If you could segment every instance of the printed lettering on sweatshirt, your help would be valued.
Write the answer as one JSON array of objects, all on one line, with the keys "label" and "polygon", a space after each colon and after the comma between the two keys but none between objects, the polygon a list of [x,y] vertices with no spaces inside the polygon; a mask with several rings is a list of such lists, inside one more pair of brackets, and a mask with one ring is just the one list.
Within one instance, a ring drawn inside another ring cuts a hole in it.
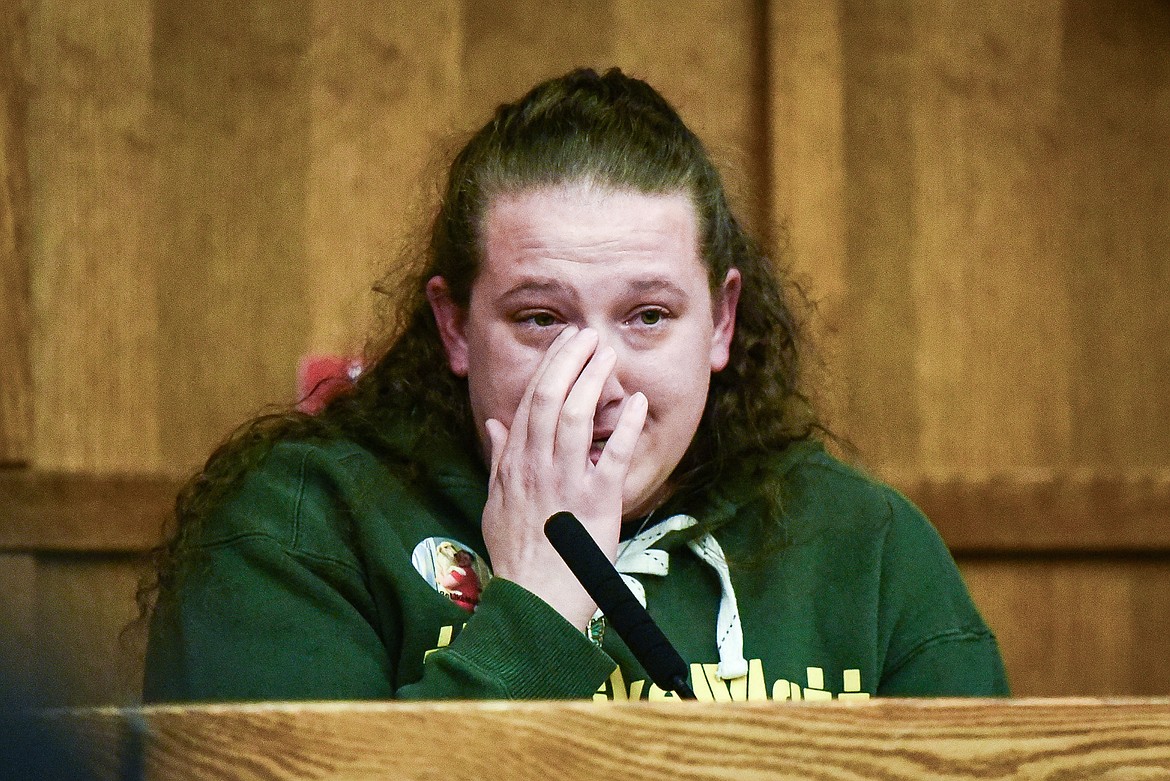
[{"label": "printed lettering on sweatshirt", "polygon": [[[783,678],[769,681],[765,676],[762,659],[750,659],[747,675],[725,681],[717,675],[718,663],[690,663],[690,683],[698,701],[727,702],[779,700],[862,700],[870,698],[870,694],[862,690],[860,669],[852,668],[843,670],[838,681],[830,681],[827,687],[824,667],[808,666],[805,671],[805,685]],[[673,692],[663,690],[651,682],[638,680],[626,683],[621,668],[617,667],[606,682],[601,685],[593,697],[594,701],[661,700],[678,699]]]},{"label": "printed lettering on sweatshirt", "polygon": [[[698,701],[719,702],[805,700],[811,701],[820,700],[856,701],[869,699],[871,695],[863,689],[860,668],[848,668],[841,671],[837,680],[829,681],[823,667],[811,666],[805,667],[804,686],[794,680],[779,678],[769,681],[765,676],[762,659],[750,659],[747,675],[725,681],[717,675],[718,663],[690,663],[690,683]],[[625,701],[642,700],[657,701],[678,699],[674,692],[664,690],[646,680],[637,680],[626,683],[621,667],[615,667],[608,680],[599,687],[593,697],[595,701]],[[424,663],[427,656],[452,642],[455,626],[442,626],[435,647],[424,653]]]}]

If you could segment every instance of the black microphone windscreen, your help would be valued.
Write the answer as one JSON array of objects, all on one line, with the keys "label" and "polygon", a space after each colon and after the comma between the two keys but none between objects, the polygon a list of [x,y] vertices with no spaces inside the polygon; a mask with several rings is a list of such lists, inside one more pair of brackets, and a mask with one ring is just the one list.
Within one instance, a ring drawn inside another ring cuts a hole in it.
[{"label": "black microphone windscreen", "polygon": [[642,665],[655,684],[664,690],[675,690],[678,678],[686,680],[688,669],[685,662],[625,583],[616,569],[577,518],[568,512],[557,512],[545,524],[545,535],[604,614],[611,625]]}]

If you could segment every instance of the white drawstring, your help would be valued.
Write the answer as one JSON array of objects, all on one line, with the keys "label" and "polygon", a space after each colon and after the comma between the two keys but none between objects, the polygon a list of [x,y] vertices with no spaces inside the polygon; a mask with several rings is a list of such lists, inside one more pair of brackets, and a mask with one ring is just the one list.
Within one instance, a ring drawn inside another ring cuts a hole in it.
[{"label": "white drawstring", "polygon": [[[711,534],[688,542],[688,547],[702,560],[716,571],[721,585],[721,598],[718,612],[716,642],[720,659],[717,673],[720,678],[726,680],[742,677],[748,673],[748,666],[743,654],[743,637],[738,607],[725,556],[720,546]],[[645,606],[646,602],[644,586],[631,574],[666,576],[669,571],[669,554],[665,551],[650,548],[668,533],[689,528],[698,523],[696,518],[685,515],[675,515],[619,545],[615,566],[640,603]]]},{"label": "white drawstring", "polygon": [[737,602],[725,556],[719,544],[710,533],[696,540],[690,541],[687,546],[715,570],[721,582],[721,597],[717,622],[717,645],[720,656],[718,675],[721,679],[727,680],[741,677],[748,673],[748,665],[743,654],[743,636]]}]

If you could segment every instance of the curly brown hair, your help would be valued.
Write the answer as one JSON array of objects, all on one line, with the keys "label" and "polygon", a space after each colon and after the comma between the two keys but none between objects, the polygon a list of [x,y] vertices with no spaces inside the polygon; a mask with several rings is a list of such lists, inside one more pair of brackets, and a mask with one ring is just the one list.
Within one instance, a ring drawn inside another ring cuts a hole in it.
[{"label": "curly brown hair", "polygon": [[[157,579],[139,590],[143,605],[155,589],[173,590],[180,563],[203,521],[280,440],[347,437],[387,453],[389,467],[411,472],[419,468],[387,444],[399,437],[405,419],[416,436],[429,441],[444,440],[478,451],[466,380],[451,374],[425,290],[427,279],[443,276],[455,303],[466,307],[481,262],[480,225],[494,196],[542,186],[582,181],[651,194],[688,193],[700,220],[701,249],[713,294],[733,267],[741,272],[742,288],[728,366],[714,376],[697,434],[672,477],[676,497],[702,498],[723,480],[750,479],[762,456],[780,451],[791,442],[810,438],[820,427],[801,381],[801,359],[805,338],[797,306],[804,298],[733,215],[720,175],[701,141],[684,123],[673,107],[649,85],[614,68],[603,75],[583,68],[539,84],[518,101],[500,106],[491,120],[468,140],[452,161],[426,248],[389,272],[374,288],[385,294],[380,331],[367,346],[367,369],[348,392],[334,399],[316,416],[288,410],[255,418],[234,431],[178,494],[170,539],[158,550]],[[779,486],[762,485],[764,497],[779,507]],[[697,528],[699,534],[726,520],[715,519]]]}]

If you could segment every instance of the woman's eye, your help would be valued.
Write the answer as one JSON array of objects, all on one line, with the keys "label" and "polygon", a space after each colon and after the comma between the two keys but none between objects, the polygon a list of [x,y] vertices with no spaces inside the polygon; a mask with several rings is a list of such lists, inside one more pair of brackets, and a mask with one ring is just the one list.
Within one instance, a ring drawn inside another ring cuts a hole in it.
[{"label": "woman's eye", "polygon": [[656,309],[647,309],[638,313],[638,318],[641,324],[650,326],[659,324],[663,317],[663,311]]},{"label": "woman's eye", "polygon": [[551,313],[545,312],[538,312],[529,315],[527,319],[533,324],[539,327],[550,327],[556,323],[556,318]]}]

